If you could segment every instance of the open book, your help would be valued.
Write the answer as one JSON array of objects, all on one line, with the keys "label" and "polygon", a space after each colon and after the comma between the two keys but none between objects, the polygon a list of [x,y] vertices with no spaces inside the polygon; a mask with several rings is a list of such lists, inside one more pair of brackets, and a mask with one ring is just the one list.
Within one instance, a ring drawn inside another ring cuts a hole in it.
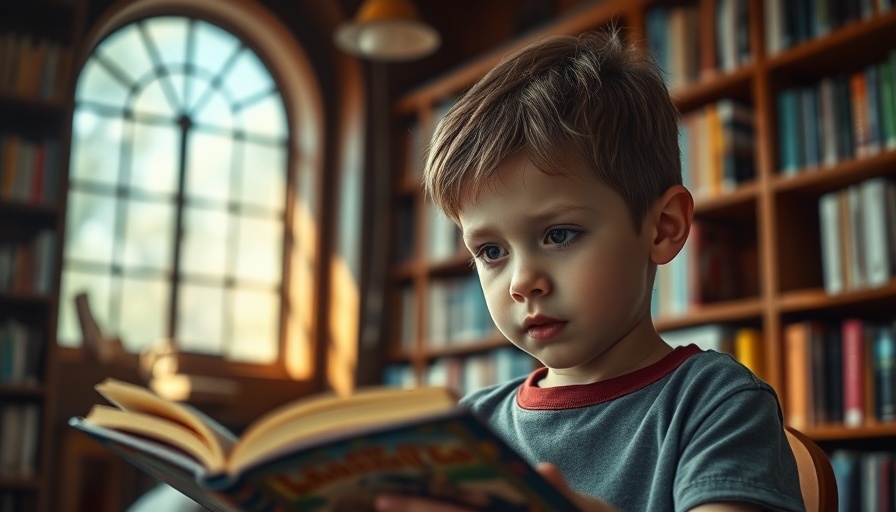
[{"label": "open book", "polygon": [[95,387],[112,405],[95,405],[85,417],[72,417],[68,424],[86,433],[134,465],[181,491],[210,510],[224,512],[373,511],[374,496],[384,492],[428,496],[486,511],[573,511],[576,507],[464,407],[456,404],[456,397],[448,389],[436,387],[364,389],[348,397],[321,395],[297,400],[257,418],[238,438],[218,423],[189,406],[161,398],[145,388],[109,378]]}]

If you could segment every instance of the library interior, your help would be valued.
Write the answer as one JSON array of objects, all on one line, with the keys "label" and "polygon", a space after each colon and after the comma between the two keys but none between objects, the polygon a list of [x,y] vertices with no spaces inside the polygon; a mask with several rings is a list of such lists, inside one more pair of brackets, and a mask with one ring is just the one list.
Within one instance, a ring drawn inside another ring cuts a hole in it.
[{"label": "library interior", "polygon": [[[728,353],[776,390],[785,423],[825,450],[835,474],[841,510],[896,510],[896,116],[896,7],[893,0],[5,0],[0,3],[0,512],[122,512],[157,487],[157,482],[67,424],[100,400],[93,386],[110,377],[143,386],[202,411],[238,432],[256,418],[292,400],[324,392],[346,394],[367,386],[448,385],[458,396],[533,372],[541,363],[508,342],[490,317],[482,287],[455,225],[421,191],[423,163],[433,128],[459,97],[508,54],[551,35],[573,35],[614,27],[628,43],[649,48],[662,69],[678,118],[682,179],[694,198],[694,221],[682,252],[657,271],[651,310],[656,329],[669,344]],[[375,4],[392,4],[402,21],[370,29]]]}]

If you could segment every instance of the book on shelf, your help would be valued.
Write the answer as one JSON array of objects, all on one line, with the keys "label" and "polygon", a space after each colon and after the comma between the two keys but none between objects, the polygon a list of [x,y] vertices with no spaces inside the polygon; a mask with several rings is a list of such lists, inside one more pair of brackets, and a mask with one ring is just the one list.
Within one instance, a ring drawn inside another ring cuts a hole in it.
[{"label": "book on shelf", "polygon": [[823,389],[819,388],[818,381],[813,375],[820,375],[818,364],[821,359],[820,352],[823,348],[823,327],[819,322],[806,321],[787,325],[784,329],[785,379],[786,394],[784,404],[786,424],[803,431],[809,426],[817,423],[818,402],[823,401]]},{"label": "book on shelf", "polygon": [[26,33],[6,32],[0,31],[0,93],[12,96],[34,99],[49,100],[60,99],[65,91],[63,80],[71,66],[73,53],[60,42]]},{"label": "book on shelf", "polygon": [[457,405],[456,396],[444,387],[370,388],[342,397],[325,394],[300,399],[276,409],[251,422],[239,438],[210,417],[186,405],[163,399],[143,387],[108,378],[95,387],[113,406],[96,404],[85,417],[72,417],[68,424],[86,433],[124,459],[175,488],[213,511],[277,511],[372,510],[372,500],[380,493],[389,492],[432,497],[483,510],[504,511],[572,511],[576,507],[499,438],[467,408]]},{"label": "book on shelf", "polygon": [[10,243],[0,242],[0,290],[20,294],[28,294],[33,293],[40,294],[49,293],[52,287],[53,279],[53,259],[55,247],[55,233],[50,230],[42,230],[30,241],[19,243]]},{"label": "book on shelf", "polygon": [[894,472],[896,461],[896,453],[888,450],[877,450],[867,451],[838,448],[829,453],[838,489],[839,511],[884,511],[893,509]]},{"label": "book on shelf", "polygon": [[896,147],[896,92],[894,88],[894,67],[896,63],[896,48],[882,59],[854,71],[826,76],[814,83],[785,88],[779,91],[776,98],[778,157],[779,172],[783,175],[791,175],[854,158],[866,158]]},{"label": "book on shelf", "polygon": [[37,471],[38,435],[40,431],[40,404],[35,402],[11,402],[0,406],[0,477],[25,478],[33,478]]},{"label": "book on shelf", "polygon": [[0,383],[15,385],[36,385],[41,379],[41,371],[43,352],[43,340],[39,330],[14,318],[8,318],[0,322]]},{"label": "book on shelf", "polygon": [[877,177],[857,183],[848,187],[823,194],[819,199],[819,214],[823,284],[828,294],[837,294],[847,291],[884,286],[896,275],[896,183],[884,177]]}]

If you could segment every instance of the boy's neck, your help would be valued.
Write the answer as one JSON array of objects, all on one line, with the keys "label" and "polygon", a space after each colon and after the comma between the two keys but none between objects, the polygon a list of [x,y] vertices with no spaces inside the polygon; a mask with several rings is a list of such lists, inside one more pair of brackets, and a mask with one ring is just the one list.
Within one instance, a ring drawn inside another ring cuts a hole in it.
[{"label": "boy's neck", "polygon": [[653,330],[650,335],[643,337],[635,347],[615,345],[589,364],[594,370],[586,373],[581,372],[582,368],[568,369],[557,369],[549,368],[545,376],[537,383],[538,387],[545,388],[570,385],[588,384],[605,380],[634,372],[658,362],[674,350]]}]

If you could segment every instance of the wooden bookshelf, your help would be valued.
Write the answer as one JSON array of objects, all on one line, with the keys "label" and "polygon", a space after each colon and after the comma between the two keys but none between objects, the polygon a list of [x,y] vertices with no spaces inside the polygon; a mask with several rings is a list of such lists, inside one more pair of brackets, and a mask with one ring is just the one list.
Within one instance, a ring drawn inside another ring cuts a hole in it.
[{"label": "wooden bookshelf", "polygon": [[[45,512],[51,509],[54,485],[56,397],[49,390],[56,389],[54,363],[60,244],[63,227],[64,181],[71,127],[71,67],[74,50],[82,37],[85,1],[37,0],[32,2],[0,2],[0,59],[3,70],[0,74],[0,247],[7,251],[32,244],[42,237],[46,244],[41,250],[48,257],[40,264],[35,251],[15,256],[16,260],[29,260],[30,272],[36,272],[39,264],[46,278],[38,287],[37,282],[17,282],[7,267],[0,279],[5,285],[0,291],[0,336],[12,336],[5,328],[12,322],[28,331],[27,341],[18,343],[16,351],[37,344],[34,374],[21,381],[9,375],[0,376],[0,432],[10,421],[4,411],[11,407],[32,410],[26,415],[37,418],[35,425],[23,419],[21,423],[36,430],[36,448],[30,456],[22,456],[17,469],[7,468],[0,477],[0,505],[24,512]],[[55,192],[45,186],[51,182]],[[54,163],[48,162],[51,150]],[[38,164],[38,152],[44,165]],[[9,156],[13,145],[15,157]]]},{"label": "wooden bookshelf", "polygon": [[[441,103],[460,94],[510,52],[552,34],[575,34],[613,24],[624,29],[623,33],[634,43],[646,45],[651,9],[690,6],[699,13],[699,77],[685,85],[672,88],[670,94],[684,117],[722,100],[738,100],[753,106],[755,177],[721,193],[697,197],[695,219],[730,225],[747,239],[741,250],[756,252],[752,270],[757,274],[757,288],[728,299],[689,307],[686,314],[654,317],[660,331],[719,323],[734,326],[757,327],[762,331],[765,377],[786,404],[787,392],[785,375],[789,364],[785,351],[784,327],[793,322],[816,318],[838,321],[856,315],[892,324],[896,317],[896,275],[886,285],[831,295],[825,292],[820,245],[818,203],[821,195],[879,177],[896,178],[896,150],[882,146],[875,154],[842,156],[836,162],[790,173],[781,172],[778,132],[778,95],[789,87],[814,85],[826,77],[858,73],[896,53],[896,9],[838,24],[823,35],[807,37],[777,51],[768,51],[764,8],[772,2],[748,0],[749,58],[733,69],[716,68],[715,1],[608,0],[584,4],[537,29],[493,49],[397,98],[392,106],[395,147],[402,150],[393,155],[393,204],[411,205],[415,216],[414,233],[395,231],[393,237],[415,237],[413,256],[390,266],[391,290],[413,290],[412,311],[402,311],[402,301],[392,301],[391,362],[406,365],[417,382],[425,381],[428,368],[441,357],[458,357],[486,352],[507,343],[498,335],[484,336],[478,343],[432,348],[426,332],[434,306],[428,304],[429,289],[441,280],[474,273],[460,247],[456,256],[434,261],[426,255],[426,239],[430,234],[419,182],[419,169],[408,169],[408,163],[421,160],[407,156],[409,126],[428,135]],[[896,423],[880,423],[869,417],[865,425],[856,428],[828,425],[807,428],[807,433],[817,441],[896,438]],[[415,319],[414,333],[403,349],[397,347],[409,318]]]}]

